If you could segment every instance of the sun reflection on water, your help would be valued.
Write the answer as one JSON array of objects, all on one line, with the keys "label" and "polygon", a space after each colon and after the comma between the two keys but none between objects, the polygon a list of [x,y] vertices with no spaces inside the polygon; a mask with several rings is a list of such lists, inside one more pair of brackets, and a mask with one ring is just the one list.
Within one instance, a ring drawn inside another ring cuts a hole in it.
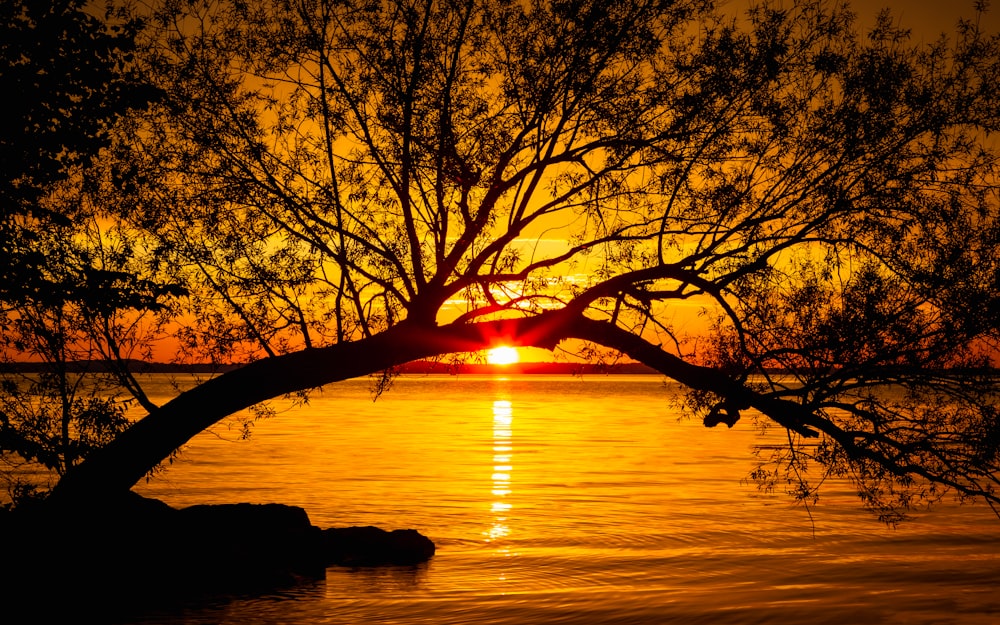
[{"label": "sun reflection on water", "polygon": [[509,536],[508,513],[513,505],[506,499],[511,493],[511,475],[513,468],[512,423],[513,419],[511,402],[506,400],[495,400],[493,404],[493,445],[492,500],[490,510],[493,516],[491,528],[486,533],[488,543]]}]

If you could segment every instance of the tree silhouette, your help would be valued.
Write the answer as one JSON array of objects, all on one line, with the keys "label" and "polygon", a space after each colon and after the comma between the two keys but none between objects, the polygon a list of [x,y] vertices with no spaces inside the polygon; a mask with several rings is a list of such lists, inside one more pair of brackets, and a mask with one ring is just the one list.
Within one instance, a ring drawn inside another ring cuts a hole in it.
[{"label": "tree silhouette", "polygon": [[118,11],[109,11],[104,20],[83,10],[85,0],[60,0],[43,4],[14,0],[0,7],[0,62],[4,68],[0,76],[0,87],[6,95],[5,122],[0,130],[0,167],[4,173],[0,181],[0,242],[0,296],[17,297],[35,285],[33,279],[44,259],[32,253],[36,231],[44,229],[48,220],[65,226],[69,216],[51,211],[42,200],[55,184],[62,183],[110,142],[110,125],[128,110],[145,105],[154,94],[126,65],[138,24]]},{"label": "tree silhouette", "polygon": [[[123,385],[141,400],[142,392],[120,360],[147,340],[136,331],[136,311],[155,312],[162,298],[179,292],[177,285],[154,283],[127,266],[134,262],[129,233],[105,231],[97,211],[86,201],[86,171],[96,156],[111,143],[111,130],[121,115],[146,106],[157,94],[130,65],[138,23],[122,8],[111,7],[103,16],[87,10],[85,0],[65,0],[43,3],[14,0],[0,7],[0,88],[6,94],[4,123],[0,129],[0,320],[0,362],[26,358],[37,361],[35,375],[5,374],[0,404],[0,462],[15,471],[5,476],[17,499],[30,494],[36,485],[23,481],[18,468],[33,461],[61,475],[128,425],[123,404],[114,398],[115,388]],[[87,371],[86,361],[108,360],[98,371]]]},{"label": "tree silhouette", "polygon": [[[99,167],[92,202],[150,249],[151,266],[182,283],[188,295],[170,308],[183,355],[248,362],[160,406],[63,477],[51,494],[58,501],[126,490],[195,434],[233,412],[277,396],[395,367],[412,360],[506,344],[552,348],[565,341],[602,346],[651,366],[690,389],[689,408],[709,425],[733,424],[744,415],[787,431],[787,445],[763,451],[755,477],[809,499],[826,476],[850,477],[867,505],[890,521],[911,505],[951,492],[996,503],[999,426],[993,373],[998,317],[997,131],[1000,42],[973,19],[932,43],[915,45],[886,13],[863,35],[847,7],[820,0],[802,0],[789,9],[762,3],[737,19],[723,18],[702,0],[563,1],[439,0],[360,1],[276,0],[269,2],[164,2],[151,8],[138,59],[165,96],[155,106],[132,114]],[[700,303],[713,326],[709,334],[687,335],[676,310]]]}]

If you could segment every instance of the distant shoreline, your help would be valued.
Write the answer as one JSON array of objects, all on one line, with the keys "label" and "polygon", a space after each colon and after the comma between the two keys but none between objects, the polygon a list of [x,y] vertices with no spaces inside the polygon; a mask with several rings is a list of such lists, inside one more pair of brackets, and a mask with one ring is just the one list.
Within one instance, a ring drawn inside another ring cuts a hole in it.
[{"label": "distant shoreline", "polygon": [[471,363],[453,364],[425,361],[416,361],[397,368],[398,372],[405,374],[495,374],[499,373],[514,374],[623,374],[635,375],[640,374],[663,375],[658,371],[640,363],[627,363],[605,364],[556,362],[523,362],[504,365],[495,365],[480,363]]},{"label": "distant shoreline", "polygon": [[[242,365],[203,363],[183,364],[148,362],[136,360],[125,361],[129,371],[133,373],[222,373],[239,368]],[[37,362],[8,362],[0,364],[0,373],[41,373],[51,371],[51,367],[47,363]],[[109,371],[106,361],[87,361],[72,362],[67,364],[67,371],[72,373],[87,372],[95,373]]]},{"label": "distant shoreline", "polygon": [[[629,362],[609,364],[573,362],[523,362],[504,365],[497,365],[479,362],[475,363],[453,363],[429,361],[416,361],[392,368],[398,374],[477,375],[516,374],[535,375],[664,375],[658,371],[641,363]],[[243,364],[195,363],[187,364],[148,362],[129,359],[126,363],[130,372],[137,374],[154,373],[193,374],[220,374],[240,368]],[[41,373],[52,370],[43,362],[8,362],[0,364],[0,375],[14,373]],[[107,362],[94,360],[69,363],[68,372],[86,372],[95,373],[108,371]],[[1000,370],[973,370],[953,369],[940,372],[952,374],[987,375],[996,377],[1000,384]],[[769,369],[768,373],[779,375],[793,373],[792,369]],[[892,371],[891,367],[882,371]]]},{"label": "distant shoreline", "polygon": [[[394,368],[398,374],[445,374],[449,375],[472,374],[529,374],[548,375],[557,374],[566,375],[595,374],[662,375],[655,370],[640,363],[627,363],[605,364],[557,362],[523,362],[504,365],[494,365],[483,363],[463,363],[457,364],[428,361],[416,361]],[[147,362],[132,359],[126,363],[131,373],[178,373],[199,374],[224,373],[238,368],[243,365],[235,364],[193,363],[187,364]],[[0,373],[40,373],[50,370],[45,363],[33,362],[0,363]],[[105,361],[87,361],[68,364],[69,372],[102,372],[108,370]]]}]

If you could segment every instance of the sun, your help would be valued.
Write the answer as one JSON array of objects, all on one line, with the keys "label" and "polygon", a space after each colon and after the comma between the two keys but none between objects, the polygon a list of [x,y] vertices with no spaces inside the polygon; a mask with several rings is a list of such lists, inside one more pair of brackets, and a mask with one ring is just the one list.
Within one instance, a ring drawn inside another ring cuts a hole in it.
[{"label": "sun", "polygon": [[519,362],[519,354],[516,348],[508,346],[498,346],[487,351],[486,358],[488,363],[492,365],[509,365]]}]

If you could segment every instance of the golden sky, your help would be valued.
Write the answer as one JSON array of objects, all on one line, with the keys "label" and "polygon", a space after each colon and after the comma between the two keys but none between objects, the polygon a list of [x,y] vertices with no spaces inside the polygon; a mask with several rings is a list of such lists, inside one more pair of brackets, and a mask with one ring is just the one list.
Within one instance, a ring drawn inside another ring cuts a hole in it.
[{"label": "golden sky", "polygon": [[[888,8],[899,17],[899,24],[913,30],[915,41],[921,33],[933,39],[941,31],[952,32],[960,17],[971,17],[974,13],[975,0],[857,0],[851,3],[863,24],[870,24],[880,8]],[[982,23],[986,30],[996,31],[1000,29],[1000,7],[994,2]]]},{"label": "golden sky", "polygon": [[[863,28],[870,27],[880,9],[888,8],[897,17],[899,25],[911,29],[915,42],[933,40],[942,32],[954,32],[956,24],[961,17],[970,17],[974,15],[975,0],[850,0],[850,5],[858,15],[859,25]],[[994,0],[983,22],[984,29],[996,32],[1000,29],[1000,2]],[[720,0],[719,6],[734,12],[741,12],[750,4],[750,0]],[[792,6],[792,0],[776,0],[781,4]]]},{"label": "golden sky", "polygon": [[[912,43],[928,42],[937,39],[942,32],[954,33],[959,18],[974,16],[975,0],[851,0],[850,4],[858,16],[858,27],[862,30],[868,29],[873,23],[876,15],[883,8],[890,9],[901,27],[912,29]],[[546,223],[546,230],[535,233],[527,233],[529,245],[537,255],[547,256],[560,252],[566,245],[561,232],[568,224],[558,224]],[[694,334],[705,330],[706,320],[697,314],[702,304],[694,301],[685,301],[676,307],[677,316],[674,320],[679,331]],[[981,21],[985,31],[1000,32],[1000,6],[994,6]],[[734,15],[744,12],[752,0],[720,0],[719,7]],[[521,350],[520,356],[522,360],[551,360],[552,354],[543,350]],[[585,262],[571,269],[585,276],[590,269]],[[171,360],[171,351],[168,347],[157,354],[161,360]],[[777,4],[792,5],[793,0],[773,0]]]}]

